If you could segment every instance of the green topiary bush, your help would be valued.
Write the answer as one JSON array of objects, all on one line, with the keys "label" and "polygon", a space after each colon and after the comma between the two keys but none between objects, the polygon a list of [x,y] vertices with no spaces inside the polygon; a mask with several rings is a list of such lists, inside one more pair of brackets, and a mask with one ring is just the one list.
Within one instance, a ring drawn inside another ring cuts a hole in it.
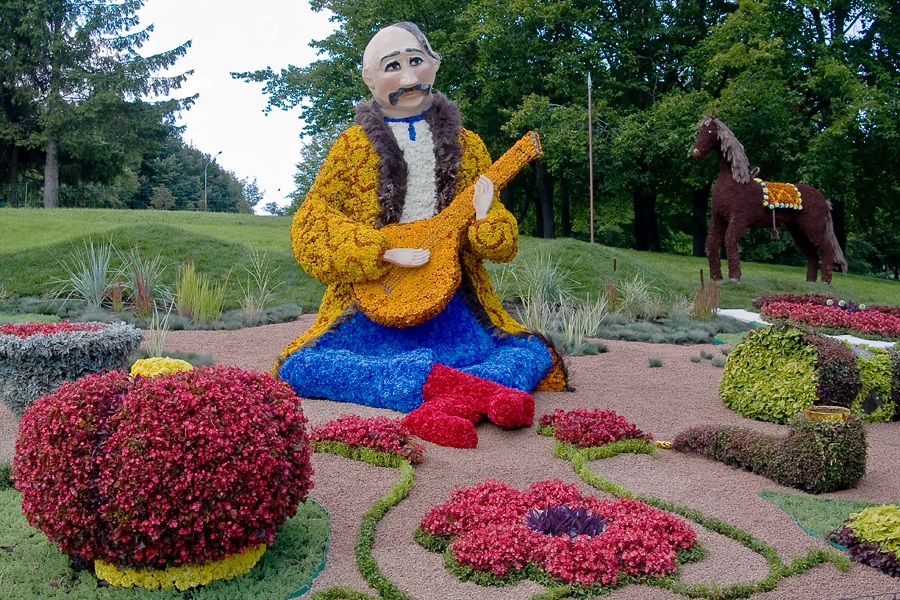
[{"label": "green topiary bush", "polygon": [[896,408],[891,420],[900,420],[900,347],[895,346],[887,352],[892,364],[891,389],[891,400]]},{"label": "green topiary bush", "polygon": [[851,407],[862,386],[854,352],[845,343],[813,333],[805,333],[793,327],[762,327],[752,332],[728,354],[719,391],[725,405],[745,417],[785,424],[796,414],[814,405],[827,405]]},{"label": "green topiary bush", "polygon": [[70,323],[66,320],[48,324],[29,323],[5,326],[0,332],[0,398],[19,419],[32,402],[43,395],[51,393],[64,381],[73,381],[87,374],[107,370],[123,369],[127,364],[129,355],[140,345],[143,335],[140,329],[125,323]]},{"label": "green topiary bush", "polygon": [[866,422],[887,422],[896,416],[896,406],[892,389],[895,363],[887,350],[876,348],[860,349],[857,359],[857,367],[859,371],[862,383],[861,388],[851,407],[854,413],[859,413]]},{"label": "green topiary bush", "polygon": [[814,420],[801,413],[791,421],[789,435],[785,437],[763,434],[739,427],[709,425],[692,428],[678,435],[673,441],[673,446],[677,451],[698,453],[733,466],[739,466],[780,483],[816,494],[846,489],[855,486],[865,473],[867,449],[865,430],[860,419],[853,417],[847,420]]}]

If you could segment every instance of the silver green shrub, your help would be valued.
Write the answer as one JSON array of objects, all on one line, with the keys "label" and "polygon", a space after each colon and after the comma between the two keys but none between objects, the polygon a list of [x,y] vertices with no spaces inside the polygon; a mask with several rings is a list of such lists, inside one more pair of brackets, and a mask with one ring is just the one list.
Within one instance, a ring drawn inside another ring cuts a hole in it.
[{"label": "silver green shrub", "polygon": [[0,398],[18,419],[28,406],[41,396],[53,392],[63,381],[73,381],[87,374],[105,370],[125,369],[129,355],[140,346],[143,335],[140,329],[125,323],[90,323],[101,327],[95,331],[81,331],[31,335],[27,337],[0,334]]}]

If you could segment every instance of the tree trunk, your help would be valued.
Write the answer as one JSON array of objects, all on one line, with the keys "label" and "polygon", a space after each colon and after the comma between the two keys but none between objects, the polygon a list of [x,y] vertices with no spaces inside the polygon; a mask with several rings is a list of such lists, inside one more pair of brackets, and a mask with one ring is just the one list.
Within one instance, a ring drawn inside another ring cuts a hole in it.
[{"label": "tree trunk", "polygon": [[58,148],[58,139],[54,137],[50,137],[47,142],[45,166],[44,171],[44,208],[57,208],[59,205],[59,171]]},{"label": "tree trunk", "polygon": [[566,237],[572,237],[572,230],[569,195],[569,187],[565,179],[560,179],[559,184],[560,206],[561,236]]},{"label": "tree trunk", "polygon": [[547,239],[551,239],[555,237],[555,226],[553,212],[553,183],[552,176],[547,172],[543,163],[539,161],[534,164],[535,182],[537,188],[540,220],[537,226],[538,231],[540,231],[540,237]]},{"label": "tree trunk", "polygon": [[655,209],[656,196],[640,184],[633,193],[635,250],[659,252],[661,247],[659,237],[658,227]]},{"label": "tree trunk", "polygon": [[542,208],[540,198],[533,186],[527,186],[525,190],[529,205],[534,207],[535,211],[535,223],[531,233],[532,237],[538,238],[542,238],[542,225],[543,221]]},{"label": "tree trunk", "polygon": [[11,150],[9,172],[9,205],[13,208],[18,208],[18,198],[19,194],[18,185],[18,174],[19,152],[19,147],[14,143]]},{"label": "tree trunk", "polygon": [[846,249],[847,238],[846,223],[846,204],[844,200],[843,186],[839,186],[832,195],[831,202],[832,208],[831,213],[833,224],[834,233],[837,240],[842,249]]},{"label": "tree trunk", "polygon": [[711,183],[693,191],[692,200],[692,216],[691,220],[692,240],[692,256],[701,257],[705,256],[705,244],[708,232],[707,229],[708,224],[707,209],[710,199]]}]

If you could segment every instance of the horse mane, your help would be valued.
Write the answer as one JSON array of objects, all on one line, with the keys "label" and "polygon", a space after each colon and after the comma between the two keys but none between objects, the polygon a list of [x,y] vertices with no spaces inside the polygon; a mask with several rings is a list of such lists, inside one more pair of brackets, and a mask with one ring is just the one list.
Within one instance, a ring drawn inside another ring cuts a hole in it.
[{"label": "horse mane", "polygon": [[749,161],[743,146],[737,139],[733,132],[723,123],[715,117],[707,117],[703,122],[701,126],[707,126],[714,121],[717,127],[718,137],[722,154],[731,166],[733,180],[739,183],[748,183],[750,179]]}]

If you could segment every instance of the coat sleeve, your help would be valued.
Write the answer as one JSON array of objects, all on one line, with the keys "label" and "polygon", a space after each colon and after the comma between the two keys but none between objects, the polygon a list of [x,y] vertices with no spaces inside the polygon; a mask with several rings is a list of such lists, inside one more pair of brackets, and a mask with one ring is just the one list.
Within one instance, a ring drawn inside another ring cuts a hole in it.
[{"label": "coat sleeve", "polygon": [[358,181],[360,170],[367,160],[373,160],[374,154],[364,139],[344,132],[334,144],[314,183],[294,217],[291,228],[291,239],[294,256],[307,273],[326,284],[351,283],[376,279],[385,273],[388,265],[382,259],[385,250],[389,248],[388,238],[370,225],[372,215],[367,214],[367,203],[363,195],[367,183]]},{"label": "coat sleeve", "polygon": [[[499,200],[499,190],[496,190],[492,204],[485,218],[476,221],[468,228],[467,235],[468,248],[476,258],[498,263],[511,261],[516,256],[519,232],[517,221],[510,211]],[[460,189],[464,189],[473,182],[491,166],[491,160],[483,141],[474,133],[464,130],[460,137],[464,148],[463,164],[461,168]]]}]

